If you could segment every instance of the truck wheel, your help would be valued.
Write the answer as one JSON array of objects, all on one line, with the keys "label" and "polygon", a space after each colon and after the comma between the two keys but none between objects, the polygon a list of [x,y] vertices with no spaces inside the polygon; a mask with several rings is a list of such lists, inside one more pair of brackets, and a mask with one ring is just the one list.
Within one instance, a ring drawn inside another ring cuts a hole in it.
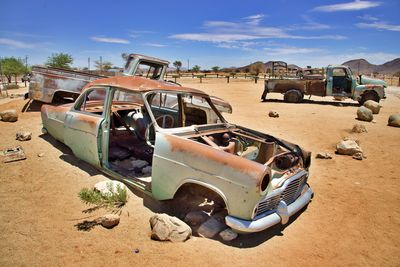
[{"label": "truck wheel", "polygon": [[369,91],[365,92],[361,97],[361,100],[358,102],[362,105],[368,100],[372,100],[379,103],[380,99],[379,95],[374,91]]},{"label": "truck wheel", "polygon": [[303,94],[298,90],[293,89],[288,91],[284,94],[284,101],[290,103],[297,103],[301,102],[303,98]]}]

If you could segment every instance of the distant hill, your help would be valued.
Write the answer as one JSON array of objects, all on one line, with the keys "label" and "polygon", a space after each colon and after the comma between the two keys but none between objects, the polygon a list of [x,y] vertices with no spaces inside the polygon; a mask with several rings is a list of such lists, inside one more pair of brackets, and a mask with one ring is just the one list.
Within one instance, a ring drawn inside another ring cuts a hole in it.
[{"label": "distant hill", "polygon": [[[255,62],[245,66],[239,67],[234,68],[236,67],[225,68],[221,70],[224,71],[237,71],[237,70],[241,72],[253,72],[258,66],[261,70],[261,72],[266,72],[268,68],[269,69],[272,69],[272,61],[269,61],[265,63],[261,61],[257,61]],[[293,64],[288,64],[288,68],[295,69],[300,69],[302,68],[298,66]]]},{"label": "distant hill", "polygon": [[363,59],[358,59],[352,60],[342,63],[342,65],[345,65],[350,67],[355,74],[370,74],[376,72],[383,74],[394,74],[398,72],[400,72],[400,58],[398,58],[391,61],[385,63],[381,65],[375,65],[368,62],[367,60]]}]

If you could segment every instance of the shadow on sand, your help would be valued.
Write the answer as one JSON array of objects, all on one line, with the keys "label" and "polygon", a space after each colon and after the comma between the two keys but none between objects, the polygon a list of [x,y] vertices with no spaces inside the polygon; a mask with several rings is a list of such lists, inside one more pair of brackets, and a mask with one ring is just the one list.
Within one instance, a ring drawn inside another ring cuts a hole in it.
[{"label": "shadow on sand", "polygon": [[[356,107],[360,106],[359,103],[340,102],[340,101],[335,102],[331,101],[324,101],[307,99],[303,99],[303,101],[299,103],[295,103],[300,105],[303,104],[309,104],[328,105],[340,107]],[[282,103],[288,104],[284,100],[278,99],[267,99],[265,100],[260,101],[263,102]]]},{"label": "shadow on sand", "polygon": [[[289,226],[308,207],[306,206],[290,218],[289,222],[285,225],[281,225],[279,224],[261,232],[243,235],[239,235],[234,241],[228,242],[223,241],[217,234],[213,239],[226,245],[241,248],[250,248],[255,247],[263,243],[276,236],[283,236],[284,229]],[[125,184],[131,192],[138,197],[143,199],[143,205],[155,213],[165,213],[171,216],[174,216],[182,218],[177,210],[176,206],[179,206],[179,200],[173,200],[159,201],[154,199],[150,196],[142,191],[128,184]],[[84,162],[75,157],[69,147],[53,138],[49,135],[42,134],[39,137],[51,144],[56,148],[63,153],[59,158],[74,166],[79,168],[92,176],[101,174],[114,181],[115,179]],[[75,225],[74,226],[80,231],[89,231],[99,224],[97,219],[93,220],[86,220]]]}]

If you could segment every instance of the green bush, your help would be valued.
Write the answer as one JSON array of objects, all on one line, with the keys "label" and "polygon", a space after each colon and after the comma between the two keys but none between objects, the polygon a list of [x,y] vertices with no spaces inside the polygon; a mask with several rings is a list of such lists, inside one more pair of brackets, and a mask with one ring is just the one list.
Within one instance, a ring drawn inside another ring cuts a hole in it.
[{"label": "green bush", "polygon": [[7,84],[9,85],[5,85],[4,88],[4,89],[8,90],[9,89],[18,89],[19,87],[19,85],[15,84]]},{"label": "green bush", "polygon": [[90,204],[95,205],[99,207],[114,208],[119,208],[125,205],[127,201],[127,192],[126,188],[121,188],[118,184],[115,191],[113,192],[112,183],[107,184],[108,188],[111,193],[107,194],[104,194],[98,191],[93,189],[84,188],[78,193],[79,199],[86,204]]}]

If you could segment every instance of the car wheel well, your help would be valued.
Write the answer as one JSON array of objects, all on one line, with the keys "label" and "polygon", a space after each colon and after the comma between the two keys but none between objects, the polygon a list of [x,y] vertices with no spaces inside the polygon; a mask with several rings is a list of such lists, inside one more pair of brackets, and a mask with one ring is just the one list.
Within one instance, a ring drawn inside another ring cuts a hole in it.
[{"label": "car wheel well", "polygon": [[298,103],[302,101],[304,96],[304,95],[300,90],[296,89],[289,89],[291,90],[287,90],[284,94],[284,100],[285,102],[294,103]]},{"label": "car wheel well", "polygon": [[189,182],[180,186],[178,190],[175,192],[173,200],[173,208],[177,214],[185,214],[191,211],[196,210],[202,210],[206,212],[214,213],[223,210],[227,209],[226,201],[221,194],[212,189],[200,184]]},{"label": "car wheel well", "polygon": [[369,90],[365,92],[361,95],[361,98],[359,102],[362,106],[367,100],[372,100],[379,103],[380,99],[379,95],[378,94],[375,90]]},{"label": "car wheel well", "polygon": [[79,94],[76,93],[63,91],[59,90],[60,91],[57,91],[53,94],[52,103],[69,103],[74,102],[79,95]]}]

